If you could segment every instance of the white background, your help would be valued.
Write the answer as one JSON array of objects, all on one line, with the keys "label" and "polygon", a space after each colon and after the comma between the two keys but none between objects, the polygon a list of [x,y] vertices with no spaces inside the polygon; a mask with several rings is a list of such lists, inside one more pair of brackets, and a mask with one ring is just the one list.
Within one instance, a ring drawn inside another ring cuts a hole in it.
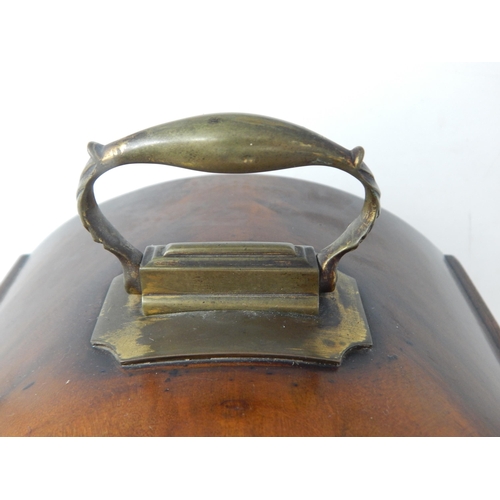
[{"label": "white background", "polygon": [[[4,276],[20,254],[32,252],[45,236],[76,214],[75,193],[80,173],[87,160],[86,143],[92,139],[103,144],[153,125],[200,114],[219,112],[244,112],[267,115],[302,125],[350,149],[361,144],[366,150],[365,160],[381,187],[383,209],[396,214],[421,232],[445,253],[453,254],[461,261],[496,317],[500,318],[499,202],[500,174],[500,65],[485,62],[499,59],[498,14],[494,2],[346,2],[309,1],[305,2],[137,1],[64,2],[48,0],[2,3],[0,14],[1,69],[0,118],[1,135],[0,276]],[[154,183],[195,174],[169,167],[133,166],[110,172],[97,183],[99,201]],[[323,169],[301,169],[281,173],[320,182],[362,195],[361,187],[347,175]]]}]

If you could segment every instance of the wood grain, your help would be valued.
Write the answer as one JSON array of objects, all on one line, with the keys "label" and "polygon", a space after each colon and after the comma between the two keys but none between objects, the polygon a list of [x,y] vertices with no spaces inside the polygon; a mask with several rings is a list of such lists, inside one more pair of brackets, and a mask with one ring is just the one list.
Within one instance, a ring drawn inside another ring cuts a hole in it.
[{"label": "wood grain", "polygon": [[[0,436],[483,436],[500,435],[500,368],[497,351],[439,251],[412,228],[385,211],[362,246],[344,258],[339,269],[357,280],[374,341],[373,348],[351,352],[339,368],[271,363],[184,363],[122,368],[109,353],[90,347],[90,337],[110,281],[122,271],[118,261],[93,242],[76,218],[57,230],[32,254],[0,303]],[[323,249],[359,212],[361,199],[321,185],[267,176],[206,176],[147,188],[103,204],[103,212],[136,247],[143,249],[148,245],[187,241],[283,241]]]}]

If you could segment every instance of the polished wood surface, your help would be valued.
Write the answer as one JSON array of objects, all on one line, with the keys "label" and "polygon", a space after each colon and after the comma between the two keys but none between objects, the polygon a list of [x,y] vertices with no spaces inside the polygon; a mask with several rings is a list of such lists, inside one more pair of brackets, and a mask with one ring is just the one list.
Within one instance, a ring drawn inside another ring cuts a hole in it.
[{"label": "polished wood surface", "polygon": [[[470,436],[500,434],[500,368],[498,350],[463,289],[440,252],[412,228],[385,211],[362,246],[343,259],[339,269],[357,280],[374,342],[373,348],[351,352],[339,368],[309,365],[234,362],[121,367],[109,353],[90,347],[90,338],[110,281],[122,271],[117,260],[93,242],[76,218],[56,231],[32,254],[0,302],[0,435],[67,436],[134,435],[153,436],[299,435],[334,436]],[[323,249],[359,212],[362,200],[324,186],[268,176],[206,176],[154,186],[103,204],[103,211],[136,247],[182,241],[283,241]]]}]

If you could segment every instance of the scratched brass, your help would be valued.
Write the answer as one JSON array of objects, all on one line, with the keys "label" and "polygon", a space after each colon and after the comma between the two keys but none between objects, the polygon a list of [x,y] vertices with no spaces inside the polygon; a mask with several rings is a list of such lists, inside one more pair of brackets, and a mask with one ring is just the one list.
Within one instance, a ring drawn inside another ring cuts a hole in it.
[{"label": "scratched brass", "polygon": [[113,280],[96,325],[91,341],[93,346],[111,351],[121,364],[127,365],[160,361],[165,362],[180,360],[215,360],[223,358],[274,359],[339,364],[347,351],[355,347],[369,347],[373,344],[355,280],[339,272],[335,292],[320,294],[320,315],[311,315],[265,311],[203,311],[145,316],[141,310],[141,295],[127,294],[123,287],[123,275]]},{"label": "scratched brass", "polygon": [[208,310],[247,310],[260,311],[269,310],[310,314],[319,314],[319,269],[315,251],[311,246],[296,246],[289,243],[229,242],[213,243],[179,243],[146,247],[140,270],[140,278],[142,290],[142,309],[145,315]]},{"label": "scratched brass", "polygon": [[[93,334],[92,345],[110,350],[123,364],[196,359],[232,358],[283,359],[339,363],[344,353],[355,346],[371,347],[371,338],[355,281],[336,270],[342,256],[357,248],[370,231],[380,211],[380,192],[373,176],[364,161],[364,151],[360,146],[350,150],[304,128],[275,119],[245,114],[218,114],[200,116],[156,126],[105,145],[88,143],[90,158],[81,176],[77,196],[82,223],[94,239],[115,255],[123,266],[123,275],[113,281]],[[214,173],[255,173],[311,165],[337,168],[355,177],[366,189],[362,211],[334,242],[316,253],[312,247],[280,243],[181,243],[148,247],[144,253],[130,244],[102,214],[94,197],[94,184],[101,175],[114,168],[131,163],[157,163]]]}]

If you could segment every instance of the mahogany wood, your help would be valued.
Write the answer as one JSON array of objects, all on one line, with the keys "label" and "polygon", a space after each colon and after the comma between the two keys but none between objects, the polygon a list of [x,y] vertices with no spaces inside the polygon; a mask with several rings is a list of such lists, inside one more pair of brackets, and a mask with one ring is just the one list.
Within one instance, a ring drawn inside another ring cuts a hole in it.
[{"label": "mahogany wood", "polygon": [[[338,436],[475,436],[500,435],[500,367],[497,348],[441,253],[411,227],[385,211],[362,246],[344,258],[339,269],[357,280],[374,342],[373,348],[351,352],[340,367],[239,362],[163,365],[123,368],[109,353],[90,347],[91,335],[110,281],[122,271],[117,260],[93,242],[76,217],[60,228],[31,255],[0,303],[0,435],[7,436]],[[103,211],[134,245],[144,250],[147,245],[187,241],[283,241],[323,249],[359,212],[362,201],[354,196],[320,185],[268,176],[205,176],[146,188],[103,204]]]}]

